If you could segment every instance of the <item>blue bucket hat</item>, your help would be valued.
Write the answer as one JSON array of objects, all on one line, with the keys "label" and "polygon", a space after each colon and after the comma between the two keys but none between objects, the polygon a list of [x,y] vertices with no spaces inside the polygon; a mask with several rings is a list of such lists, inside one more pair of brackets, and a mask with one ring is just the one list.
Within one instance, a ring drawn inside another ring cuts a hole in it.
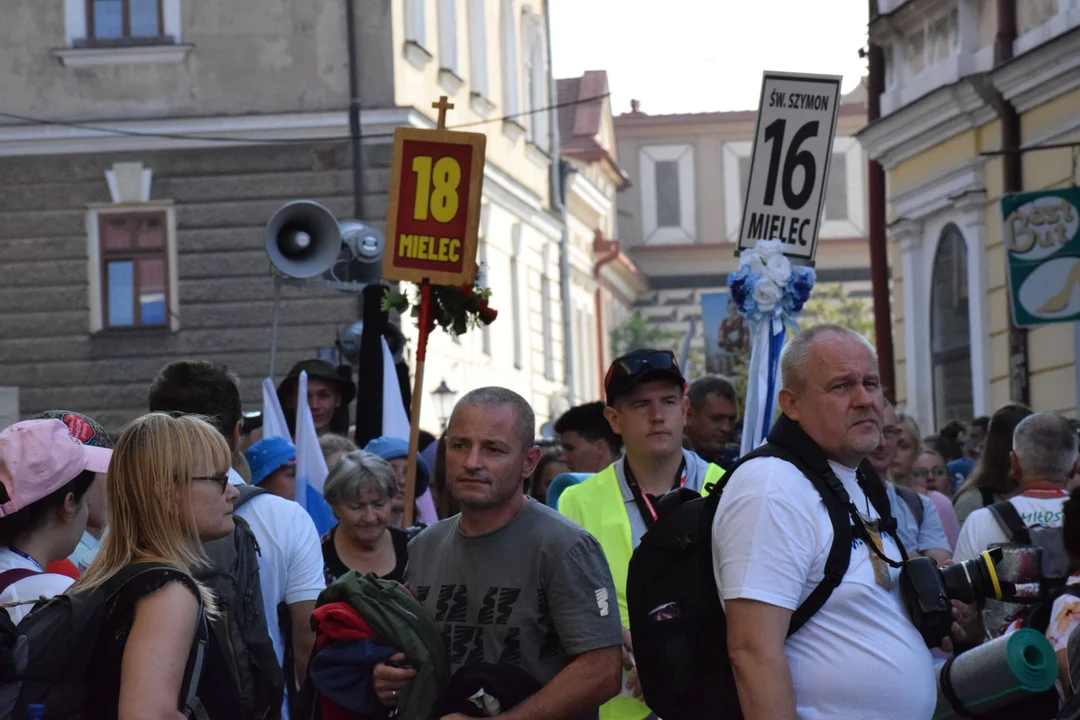
[{"label": "blue bucket hat", "polygon": [[[387,461],[408,457],[409,445],[407,441],[392,437],[382,436],[371,440],[363,450],[378,456]],[[426,492],[430,484],[430,470],[428,464],[423,455],[418,453],[417,458],[417,465],[415,497],[419,498]]]},{"label": "blue bucket hat", "polygon": [[268,437],[260,440],[252,445],[245,453],[245,457],[251,469],[251,485],[257,485],[282,466],[296,465],[296,453],[295,446],[288,439],[281,437]]},{"label": "blue bucket hat", "polygon": [[557,510],[560,496],[566,489],[575,485],[579,484],[591,476],[589,473],[573,473],[567,472],[557,476],[552,480],[547,489],[546,504],[550,507]]}]

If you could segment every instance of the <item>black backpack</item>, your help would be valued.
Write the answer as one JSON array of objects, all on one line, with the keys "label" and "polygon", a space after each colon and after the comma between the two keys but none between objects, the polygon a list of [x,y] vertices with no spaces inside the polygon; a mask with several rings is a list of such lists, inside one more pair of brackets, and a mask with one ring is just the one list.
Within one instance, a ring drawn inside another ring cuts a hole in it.
[{"label": "black backpack", "polygon": [[[100,587],[83,592],[60,595],[39,604],[16,626],[6,611],[0,610],[0,720],[22,720],[29,704],[43,704],[49,718],[79,717],[86,699],[86,679],[108,603],[126,584],[145,573],[163,569],[176,570],[172,566],[154,563],[140,563],[127,566]],[[200,600],[197,629],[189,655],[177,709],[188,718],[206,717],[195,693],[201,674],[208,632]]]},{"label": "black backpack", "polygon": [[[210,566],[196,571],[195,577],[214,592],[219,604],[219,618],[211,623],[210,627],[229,662],[240,697],[243,720],[272,720],[280,717],[284,694],[284,674],[278,662],[269,632],[271,628],[277,629],[277,618],[266,618],[259,569],[260,550],[257,541],[248,524],[239,515],[234,515],[235,530],[231,535],[204,544],[204,549],[211,561]],[[240,494],[234,505],[234,511],[253,497],[267,491],[247,484],[237,486]]]},{"label": "black backpack", "polygon": [[[646,532],[630,560],[626,590],[630,628],[638,674],[648,707],[664,720],[741,720],[742,715],[727,648],[726,618],[715,584],[712,561],[712,525],[723,488],[710,484],[706,497],[683,487],[664,496],[657,505],[658,521]],[[832,522],[834,537],[825,565],[824,579],[793,613],[787,636],[801,628],[822,606],[844,577],[850,563],[852,536],[849,496],[819,451],[797,424],[782,415],[770,432],[767,443],[740,459],[725,476],[725,483],[742,464],[758,457],[776,457],[795,465],[819,491]],[[895,538],[895,529],[882,482],[866,462],[860,469],[864,490]]]}]

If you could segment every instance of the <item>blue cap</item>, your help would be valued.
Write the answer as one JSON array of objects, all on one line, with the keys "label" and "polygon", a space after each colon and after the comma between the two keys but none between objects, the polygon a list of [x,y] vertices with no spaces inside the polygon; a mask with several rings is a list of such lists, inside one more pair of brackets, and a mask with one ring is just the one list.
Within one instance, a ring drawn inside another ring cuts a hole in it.
[{"label": "blue cap", "polygon": [[[393,437],[383,436],[371,440],[363,450],[378,456],[387,461],[408,457],[409,449],[408,441]],[[422,454],[417,454],[417,467],[415,497],[419,498],[426,492],[430,484],[430,470],[427,462]]]},{"label": "blue cap", "polygon": [[550,483],[547,490],[546,503],[549,507],[557,510],[560,496],[566,489],[582,482],[593,475],[589,473],[573,473],[567,472],[556,476]]},{"label": "blue cap", "polygon": [[251,484],[258,485],[268,476],[281,467],[296,464],[296,452],[295,447],[288,439],[281,437],[268,437],[260,440],[252,445],[245,453],[245,457],[251,469]]}]

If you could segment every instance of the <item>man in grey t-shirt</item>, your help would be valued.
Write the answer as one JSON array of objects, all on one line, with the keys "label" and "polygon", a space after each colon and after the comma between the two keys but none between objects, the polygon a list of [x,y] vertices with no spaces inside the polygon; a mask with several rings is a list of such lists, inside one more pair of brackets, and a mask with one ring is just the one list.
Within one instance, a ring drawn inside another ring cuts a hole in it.
[{"label": "man in grey t-shirt", "polygon": [[[545,687],[500,717],[506,720],[576,717],[594,710],[620,691],[622,633],[613,581],[601,548],[592,536],[554,511],[525,497],[521,487],[540,456],[534,444],[535,418],[527,402],[517,394],[502,388],[484,388],[467,393],[457,404],[449,422],[446,439],[446,478],[449,489],[462,508],[461,514],[429,527],[410,543],[407,583],[440,624],[453,668],[480,662],[518,665]],[[374,671],[374,689],[385,706],[396,706],[397,691],[413,678],[413,670],[379,664]]]},{"label": "man in grey t-shirt", "polygon": [[458,527],[458,517],[442,521],[429,528],[409,544],[410,560],[407,583],[441,626],[453,671],[471,661],[518,665],[545,686],[579,654],[622,642],[618,611],[609,571],[597,541],[553,510],[527,497],[518,513],[503,528],[478,536],[469,536]]}]

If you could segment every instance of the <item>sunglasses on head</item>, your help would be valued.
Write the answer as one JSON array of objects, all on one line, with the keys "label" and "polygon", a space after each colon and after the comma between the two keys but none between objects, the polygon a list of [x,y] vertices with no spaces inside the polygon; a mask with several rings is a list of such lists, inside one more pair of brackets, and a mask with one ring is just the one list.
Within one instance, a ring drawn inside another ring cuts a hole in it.
[{"label": "sunglasses on head", "polygon": [[677,360],[671,351],[656,351],[645,355],[637,355],[620,358],[610,368],[606,382],[616,378],[624,378],[631,377],[650,370],[670,370],[679,371]]}]

